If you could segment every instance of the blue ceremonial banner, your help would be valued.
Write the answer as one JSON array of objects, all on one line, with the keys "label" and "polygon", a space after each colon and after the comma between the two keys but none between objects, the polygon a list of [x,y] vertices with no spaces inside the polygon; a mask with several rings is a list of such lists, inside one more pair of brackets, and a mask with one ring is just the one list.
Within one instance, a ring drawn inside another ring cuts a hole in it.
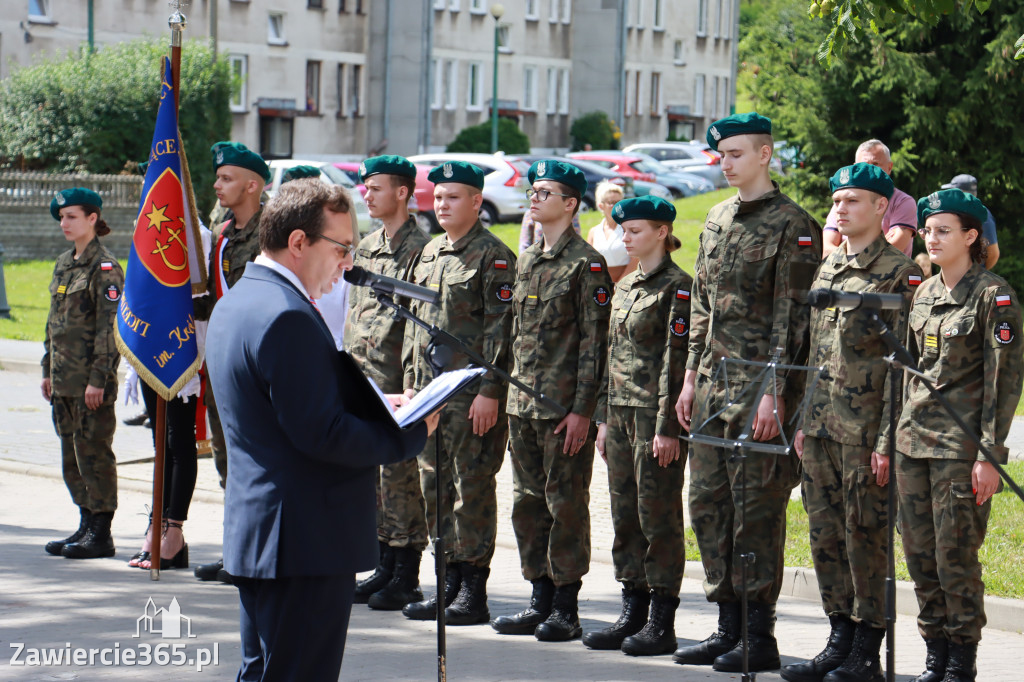
[{"label": "blue ceremonial banner", "polygon": [[191,204],[187,167],[179,134],[170,60],[165,58],[157,119],[125,277],[124,291],[119,307],[115,332],[119,351],[137,371],[141,379],[167,400],[172,400],[200,367],[193,316],[192,283],[196,279],[198,234],[194,231],[197,218]]}]

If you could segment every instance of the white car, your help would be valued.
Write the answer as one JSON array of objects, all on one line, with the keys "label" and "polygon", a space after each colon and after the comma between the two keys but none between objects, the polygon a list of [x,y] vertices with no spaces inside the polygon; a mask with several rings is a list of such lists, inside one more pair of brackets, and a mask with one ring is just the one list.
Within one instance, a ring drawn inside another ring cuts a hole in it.
[{"label": "white car", "polygon": [[475,164],[485,173],[482,205],[480,211],[480,222],[486,227],[502,222],[519,222],[530,206],[525,192],[530,186],[526,176],[530,165],[515,158],[509,158],[500,152],[496,154],[470,153],[447,153],[425,154],[407,157],[414,163],[433,166],[437,166],[449,161],[460,161]]},{"label": "white car", "polygon": [[355,208],[360,234],[365,234],[372,230],[371,219],[366,205],[359,190],[349,177],[342,171],[336,168],[332,163],[323,161],[311,161],[296,159],[277,159],[268,162],[271,172],[271,180],[266,186],[265,190],[270,197],[274,196],[280,186],[282,176],[287,169],[297,166],[304,165],[314,166],[321,170],[321,178],[325,183],[340,185],[346,189]]}]

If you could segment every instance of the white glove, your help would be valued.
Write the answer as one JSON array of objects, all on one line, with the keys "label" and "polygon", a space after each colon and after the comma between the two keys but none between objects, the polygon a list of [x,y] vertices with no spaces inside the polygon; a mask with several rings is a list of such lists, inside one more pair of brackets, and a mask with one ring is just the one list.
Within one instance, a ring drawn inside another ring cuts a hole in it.
[{"label": "white glove", "polygon": [[200,395],[201,384],[199,375],[197,372],[186,384],[176,396],[184,401],[183,402],[188,403],[190,397],[194,397]]},{"label": "white glove", "polygon": [[139,396],[138,387],[139,377],[134,367],[130,363],[128,365],[126,376],[123,386],[124,400],[123,404],[128,405],[130,399],[133,404],[139,404]]}]

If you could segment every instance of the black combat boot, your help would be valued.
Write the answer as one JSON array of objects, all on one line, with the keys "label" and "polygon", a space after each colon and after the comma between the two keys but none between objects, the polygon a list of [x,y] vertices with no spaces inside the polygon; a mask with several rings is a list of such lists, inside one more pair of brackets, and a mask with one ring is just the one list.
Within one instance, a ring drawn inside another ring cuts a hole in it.
[{"label": "black combat boot", "polygon": [[945,672],[942,682],[975,682],[977,673],[976,667],[977,643],[971,644],[960,644],[950,643],[948,649],[948,659]]},{"label": "black combat boot", "polygon": [[69,558],[84,559],[113,557],[115,553],[115,547],[111,536],[110,528],[114,512],[100,512],[92,514],[88,528],[82,538],[77,542],[65,545],[62,550],[62,556]]},{"label": "black combat boot", "polygon": [[[781,664],[777,641],[774,635],[775,618],[775,604],[751,602],[748,605],[748,670],[752,672],[780,669]],[[722,672],[741,672],[743,668],[743,648],[739,636],[737,642],[728,652],[717,657],[713,664],[713,669]]]},{"label": "black combat boot", "polygon": [[624,586],[622,590],[622,611],[617,621],[609,627],[599,631],[589,632],[583,636],[583,644],[591,649],[602,650],[611,650],[620,649],[625,638],[638,632],[643,628],[648,616],[649,607],[651,602],[651,596],[647,591]]},{"label": "black combat boot", "polygon": [[886,633],[885,628],[874,628],[864,623],[858,623],[849,655],[839,667],[829,673],[823,678],[824,682],[884,682],[880,660],[880,647]]},{"label": "black combat boot", "polygon": [[949,650],[949,640],[943,637],[932,639],[925,639],[926,651],[926,670],[911,682],[942,682],[946,669]]},{"label": "black combat boot", "polygon": [[674,662],[685,665],[712,665],[717,657],[731,650],[739,639],[741,626],[741,607],[739,602],[718,602],[719,615],[718,630],[708,638],[697,644],[677,649],[673,655]]},{"label": "black combat boot", "polygon": [[385,542],[379,540],[379,564],[370,576],[356,582],[353,604],[364,604],[368,603],[370,596],[384,588],[393,578],[395,562],[394,550]]},{"label": "black combat boot", "polygon": [[546,620],[551,612],[555,587],[550,577],[545,576],[532,581],[532,594],[530,604],[528,608],[512,616],[501,616],[491,621],[492,628],[500,634],[527,635],[534,633],[538,625]]},{"label": "black combat boot", "polygon": [[371,595],[368,600],[368,605],[371,609],[394,611],[402,609],[405,605],[423,600],[423,594],[419,586],[419,573],[421,558],[421,552],[411,548],[394,548],[391,553],[394,563],[391,580],[386,583],[383,588]]},{"label": "black combat boot", "polygon": [[665,595],[652,592],[651,596],[650,619],[637,634],[625,638],[622,643],[621,650],[628,655],[639,656],[653,656],[673,653],[677,645],[674,629],[674,617],[680,601],[678,597]]},{"label": "black combat boot", "polygon": [[[414,620],[436,620],[437,614],[437,595],[426,600],[407,604],[402,609],[403,614],[408,618]],[[452,604],[460,590],[462,580],[460,570],[461,563],[448,563],[446,567],[444,597],[444,603],[447,608]]]},{"label": "black combat boot", "polygon": [[56,540],[48,542],[45,546],[45,551],[51,555],[62,556],[62,551],[65,545],[76,543],[83,538],[89,526],[91,516],[91,512],[84,507],[80,507],[80,524],[77,530],[68,537],[62,540]]},{"label": "black combat boot", "polygon": [[840,666],[847,658],[851,649],[855,631],[855,624],[848,617],[841,615],[828,616],[831,624],[831,631],[825,648],[810,661],[791,664],[782,668],[781,677],[788,682],[821,682],[825,675]]},{"label": "black combat boot", "polygon": [[552,611],[546,620],[538,625],[534,633],[536,638],[541,641],[552,641],[556,642],[572,640],[581,636],[582,630],[578,615],[578,594],[582,586],[581,580],[567,585],[556,587],[552,603]]},{"label": "black combat boot", "polygon": [[462,583],[458,595],[445,612],[446,622],[451,625],[472,625],[486,623],[490,620],[490,616],[487,601],[486,584],[490,571],[489,567],[479,567],[464,563],[460,563]]}]

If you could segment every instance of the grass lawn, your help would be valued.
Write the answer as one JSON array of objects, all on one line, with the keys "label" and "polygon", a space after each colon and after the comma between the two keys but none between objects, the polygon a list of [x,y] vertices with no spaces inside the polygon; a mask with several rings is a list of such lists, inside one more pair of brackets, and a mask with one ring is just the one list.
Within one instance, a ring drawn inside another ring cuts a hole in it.
[{"label": "grass lawn", "polygon": [[43,342],[50,300],[48,288],[52,276],[54,264],[52,261],[21,261],[4,264],[4,275],[8,304],[11,308],[10,319],[0,318],[0,337],[5,338]]}]

